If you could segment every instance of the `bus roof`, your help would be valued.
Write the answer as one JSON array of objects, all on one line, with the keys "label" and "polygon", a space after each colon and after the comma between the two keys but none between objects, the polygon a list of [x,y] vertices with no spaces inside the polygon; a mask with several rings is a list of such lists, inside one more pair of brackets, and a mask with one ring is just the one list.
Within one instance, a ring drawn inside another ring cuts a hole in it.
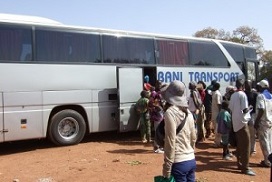
[{"label": "bus roof", "polygon": [[33,25],[48,26],[58,28],[76,29],[77,30],[90,31],[102,33],[107,34],[114,34],[122,36],[143,36],[155,38],[162,38],[183,39],[192,39],[199,40],[201,39],[206,40],[210,40],[212,39],[199,38],[182,36],[168,35],[164,34],[150,33],[142,32],[130,31],[111,29],[107,29],[94,27],[78,26],[70,25],[66,25],[51,19],[35,16],[24,15],[6,14],[1,14],[0,12],[0,23],[2,22],[7,23],[22,24]]},{"label": "bus roof", "polygon": [[0,22],[15,23],[35,24],[44,25],[61,25],[61,23],[54,20],[53,20],[46,18],[36,16],[18,15],[10,14],[6,14],[0,13]]},{"label": "bus roof", "polygon": [[245,47],[254,48],[255,49],[253,46],[245,44],[241,44],[241,43],[234,42],[223,40],[216,40],[219,42],[229,44],[240,46],[241,46],[241,45]]},{"label": "bus roof", "polygon": [[121,37],[124,36],[136,36],[140,37],[142,36],[154,38],[164,39],[181,39],[198,40],[209,41],[230,43],[242,46],[254,47],[243,44],[235,43],[227,41],[199,37],[172,35],[153,33],[142,32],[130,31],[111,29],[98,28],[82,26],[66,25],[54,20],[42,17],[36,16],[23,15],[7,14],[1,14],[0,12],[0,22],[9,23],[23,24],[34,25],[48,26],[58,28],[63,28],[79,30],[97,32],[107,34],[114,34]]}]

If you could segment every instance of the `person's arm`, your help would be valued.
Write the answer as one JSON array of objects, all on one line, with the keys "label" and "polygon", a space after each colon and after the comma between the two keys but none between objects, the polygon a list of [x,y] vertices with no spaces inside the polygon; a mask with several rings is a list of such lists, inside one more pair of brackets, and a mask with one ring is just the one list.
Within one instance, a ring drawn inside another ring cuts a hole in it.
[{"label": "person's arm", "polygon": [[240,102],[241,102],[242,111],[243,113],[247,113],[251,108],[252,110],[252,107],[249,107],[248,104],[248,99],[245,93],[243,95],[242,93],[240,100],[241,98]]},{"label": "person's arm", "polygon": [[195,148],[195,144],[197,139],[196,132],[195,124],[194,119],[192,115],[193,114],[188,114],[188,117],[186,123],[187,121],[190,122],[191,139],[191,144],[192,148]]},{"label": "person's arm", "polygon": [[167,110],[165,113],[164,117],[165,123],[165,136],[164,153],[164,157],[163,172],[163,176],[167,178],[169,178],[171,174],[172,165],[174,161],[175,153],[175,148],[176,130],[176,120],[175,122],[173,115],[172,117],[171,111]]},{"label": "person's arm", "polygon": [[198,100],[197,91],[193,91],[192,93],[193,97],[193,100],[196,108],[199,109],[200,109],[199,106],[200,105]]},{"label": "person's arm", "polygon": [[248,112],[252,109],[253,109],[253,106],[250,105],[248,108],[243,109],[243,113],[247,113]]},{"label": "person's arm", "polygon": [[260,125],[260,121],[264,113],[264,109],[260,108],[258,108],[258,113],[255,120],[254,125],[254,127],[257,131]]},{"label": "person's arm", "polygon": [[262,95],[260,93],[257,97],[256,102],[256,110],[258,111],[257,114],[256,119],[255,117],[254,128],[257,130],[259,128],[260,122],[262,117],[264,113],[264,109],[265,107],[264,103],[264,99]]},{"label": "person's arm", "polygon": [[219,112],[221,110],[222,98],[222,96],[220,94],[216,93],[216,98],[218,110]]}]

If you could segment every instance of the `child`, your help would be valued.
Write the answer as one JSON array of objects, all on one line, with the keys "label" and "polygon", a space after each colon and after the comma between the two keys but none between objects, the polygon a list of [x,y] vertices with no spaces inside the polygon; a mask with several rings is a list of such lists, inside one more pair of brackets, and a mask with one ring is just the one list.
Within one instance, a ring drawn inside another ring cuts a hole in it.
[{"label": "child", "polygon": [[[161,97],[160,93],[155,91],[154,87],[152,87],[151,90],[152,91],[151,94],[149,101],[149,107],[150,119],[154,127],[154,130],[156,134],[156,129],[161,121],[163,120],[163,110],[161,101]],[[164,153],[163,148],[159,148],[163,146],[160,146],[158,145],[154,139],[154,152],[157,153]]]},{"label": "child", "polygon": [[140,95],[141,95],[141,98],[137,101],[136,106],[137,111],[140,113],[140,130],[142,143],[152,142],[151,141],[151,128],[150,117],[148,107],[149,102],[150,92],[143,90]]},{"label": "child", "polygon": [[223,147],[223,159],[226,160],[232,160],[232,155],[229,150],[229,131],[230,131],[232,126],[231,121],[231,116],[228,110],[228,103],[227,101],[223,101],[222,103],[222,107],[217,117],[217,122],[218,126],[217,131],[220,135],[221,133],[221,138],[222,142],[221,143]]}]

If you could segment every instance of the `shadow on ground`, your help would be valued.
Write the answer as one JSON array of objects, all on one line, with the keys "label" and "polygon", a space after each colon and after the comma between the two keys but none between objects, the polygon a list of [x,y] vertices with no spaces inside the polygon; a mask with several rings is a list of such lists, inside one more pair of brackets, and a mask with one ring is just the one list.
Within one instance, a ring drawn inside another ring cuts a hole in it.
[{"label": "shadow on ground", "polygon": [[[142,144],[139,139],[140,135],[138,131],[132,132],[120,133],[116,131],[111,131],[113,132],[106,132],[94,133],[86,135],[82,142],[81,143],[95,142],[116,143],[120,145],[142,145]],[[64,147],[66,146],[57,146],[47,139],[33,139],[31,140],[17,141],[1,143],[0,146],[0,155],[8,155],[16,153],[20,153],[40,149],[49,148]]]}]

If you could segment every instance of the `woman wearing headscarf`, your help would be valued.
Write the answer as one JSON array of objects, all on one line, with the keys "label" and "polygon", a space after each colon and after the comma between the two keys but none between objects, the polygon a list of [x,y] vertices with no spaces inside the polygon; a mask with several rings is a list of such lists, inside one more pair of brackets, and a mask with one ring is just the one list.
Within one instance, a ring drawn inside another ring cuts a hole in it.
[{"label": "woman wearing headscarf", "polygon": [[[176,80],[172,82],[166,87],[162,91],[162,96],[166,102],[164,118],[165,124],[165,136],[164,153],[163,176],[168,178],[172,175],[175,179],[176,182],[190,181],[195,182],[195,176],[196,164],[194,150],[196,139],[196,134],[194,120],[192,113],[188,109],[188,103],[186,97],[185,91],[186,89],[184,83]],[[183,128],[176,134],[176,130],[182,122],[185,122]]]},{"label": "woman wearing headscarf", "polygon": [[149,91],[150,91],[152,86],[149,82],[149,80],[150,80],[148,75],[145,75],[144,80],[144,90]]}]

